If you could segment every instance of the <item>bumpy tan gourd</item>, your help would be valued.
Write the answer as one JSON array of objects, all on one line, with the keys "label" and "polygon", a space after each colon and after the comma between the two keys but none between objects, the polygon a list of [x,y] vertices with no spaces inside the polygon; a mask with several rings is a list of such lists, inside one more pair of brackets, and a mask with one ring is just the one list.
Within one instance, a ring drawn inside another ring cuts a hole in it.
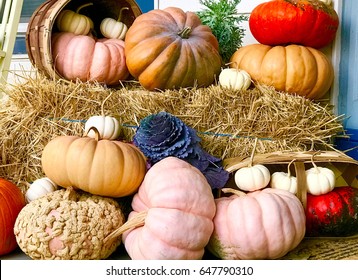
[{"label": "bumpy tan gourd", "polygon": [[18,216],[15,223],[14,230],[17,242],[22,251],[33,259],[83,260],[104,259],[108,257],[117,247],[122,240],[116,239],[105,246],[103,240],[109,234],[124,223],[124,216],[119,205],[115,200],[82,192],[76,192],[71,188],[58,190],[38,199],[32,201],[24,207]]}]

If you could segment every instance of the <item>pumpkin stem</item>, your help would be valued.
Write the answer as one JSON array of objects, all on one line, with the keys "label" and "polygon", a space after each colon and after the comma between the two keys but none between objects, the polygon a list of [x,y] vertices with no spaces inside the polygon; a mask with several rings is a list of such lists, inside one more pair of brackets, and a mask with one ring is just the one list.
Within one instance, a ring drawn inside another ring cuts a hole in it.
[{"label": "pumpkin stem", "polygon": [[253,161],[254,156],[257,144],[258,139],[256,136],[253,149],[251,153],[250,160],[248,167],[252,167]]},{"label": "pumpkin stem", "polygon": [[224,193],[229,193],[234,194],[240,197],[241,196],[246,196],[246,193],[243,192],[235,189],[229,188],[223,188],[220,190]]},{"label": "pumpkin stem", "polygon": [[288,172],[287,173],[289,178],[291,175],[290,168],[291,164],[297,159],[295,159],[291,160],[291,161],[288,165]]},{"label": "pumpkin stem", "polygon": [[321,173],[320,172],[318,168],[313,159],[314,159],[314,156],[320,152],[316,152],[312,154],[311,158],[311,162],[317,173]]},{"label": "pumpkin stem", "polygon": [[122,18],[123,11],[125,10],[129,10],[129,8],[127,7],[122,7],[120,10],[119,15],[117,21],[120,22]]},{"label": "pumpkin stem", "polygon": [[104,105],[106,101],[110,98],[113,93],[113,90],[103,101],[101,105],[101,112],[102,116],[105,116],[104,111]]},{"label": "pumpkin stem", "polygon": [[132,229],[143,226],[145,224],[145,220],[147,216],[148,212],[147,211],[144,211],[140,212],[135,215],[121,226],[108,235],[104,240],[104,244],[106,244],[116,238],[117,238],[125,232]]},{"label": "pumpkin stem", "polygon": [[76,13],[79,13],[81,9],[82,9],[88,6],[92,6],[94,4],[92,3],[88,3],[84,4],[80,6],[76,9]]},{"label": "pumpkin stem", "polygon": [[192,30],[191,27],[186,27],[177,33],[180,37],[184,39],[188,39]]},{"label": "pumpkin stem", "polygon": [[91,127],[86,131],[84,132],[83,137],[86,137],[87,136],[89,131],[93,130],[95,134],[95,140],[98,141],[100,140],[100,134],[97,128],[93,126]]}]

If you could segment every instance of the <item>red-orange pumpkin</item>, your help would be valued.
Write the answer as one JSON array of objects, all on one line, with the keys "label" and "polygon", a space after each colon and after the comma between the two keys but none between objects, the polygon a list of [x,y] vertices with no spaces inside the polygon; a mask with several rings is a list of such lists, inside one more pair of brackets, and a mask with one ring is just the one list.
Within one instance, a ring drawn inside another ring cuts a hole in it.
[{"label": "red-orange pumpkin", "polygon": [[121,80],[125,80],[129,75],[129,73],[125,62],[124,41],[117,39],[95,39],[89,36],[83,35],[77,35],[67,32],[55,33],[52,37],[52,52],[55,68],[61,76],[69,80],[95,81],[109,85],[117,85]]},{"label": "red-orange pumpkin", "polygon": [[16,219],[21,209],[26,205],[24,196],[19,188],[15,185],[6,179],[0,178],[0,256],[11,252],[17,248],[17,244],[14,232],[13,230]]},{"label": "red-orange pumpkin", "polygon": [[319,0],[276,0],[263,3],[255,7],[252,12],[249,19],[249,25],[251,32],[257,41],[262,44],[271,45],[277,45],[298,44],[315,48],[321,48],[329,44],[334,40],[339,23],[339,19],[337,14],[333,8]]},{"label": "red-orange pumpkin", "polygon": [[319,99],[327,93],[333,81],[334,75],[333,67],[331,61],[320,51],[313,48],[298,45],[278,46],[271,47],[271,46],[259,44],[251,44],[238,49],[231,58],[232,66],[239,68],[248,72],[253,80],[259,83],[272,86],[277,90],[299,95],[312,99]]},{"label": "red-orange pumpkin", "polygon": [[178,8],[170,7],[163,10],[153,10],[137,17],[132,25],[128,30],[125,39],[126,46],[125,50],[127,65],[130,72],[135,78],[139,80],[140,84],[149,90],[198,86],[207,86],[213,83],[216,77],[220,73],[222,61],[218,51],[218,41],[208,26],[202,24],[198,16],[192,12],[185,12]]}]

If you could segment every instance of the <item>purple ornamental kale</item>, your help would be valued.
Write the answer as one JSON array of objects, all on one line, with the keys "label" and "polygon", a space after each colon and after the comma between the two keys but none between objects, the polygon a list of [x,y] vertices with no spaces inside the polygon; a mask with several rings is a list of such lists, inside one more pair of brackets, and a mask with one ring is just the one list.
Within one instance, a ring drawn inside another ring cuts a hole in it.
[{"label": "purple ornamental kale", "polygon": [[194,129],[184,124],[182,120],[166,112],[160,112],[160,113],[147,116],[146,118],[142,119],[133,139],[133,143],[138,147],[151,162],[153,164],[169,156],[173,156],[186,161],[200,170],[206,178],[212,189],[223,188],[229,177],[229,173],[223,169],[221,159],[215,157],[206,152],[200,145],[201,140]]}]

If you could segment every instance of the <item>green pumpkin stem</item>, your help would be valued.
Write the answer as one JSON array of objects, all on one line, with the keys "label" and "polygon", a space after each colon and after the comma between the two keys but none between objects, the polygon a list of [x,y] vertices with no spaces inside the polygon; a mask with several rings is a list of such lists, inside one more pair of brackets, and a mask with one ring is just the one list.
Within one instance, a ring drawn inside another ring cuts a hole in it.
[{"label": "green pumpkin stem", "polygon": [[80,6],[76,9],[76,10],[77,15],[80,11],[82,9],[86,7],[91,6],[94,4],[92,3],[88,3],[84,4]]},{"label": "green pumpkin stem", "polygon": [[117,21],[120,22],[121,22],[122,16],[124,10],[129,10],[129,8],[127,7],[122,7],[120,10],[119,15]]},{"label": "green pumpkin stem", "polygon": [[191,27],[186,27],[184,28],[180,31],[177,33],[180,37],[184,39],[188,39],[190,35],[192,30]]}]

